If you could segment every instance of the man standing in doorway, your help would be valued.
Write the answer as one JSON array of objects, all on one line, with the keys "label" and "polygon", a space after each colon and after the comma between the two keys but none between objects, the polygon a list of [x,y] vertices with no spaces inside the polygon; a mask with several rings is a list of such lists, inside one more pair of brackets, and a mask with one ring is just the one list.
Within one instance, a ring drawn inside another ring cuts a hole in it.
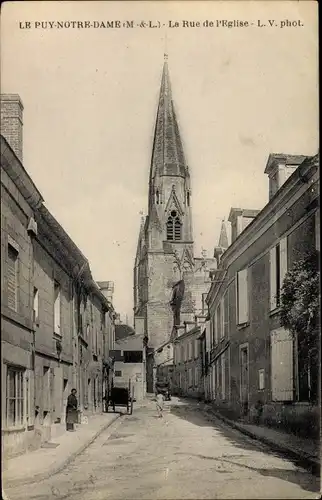
[{"label": "man standing in doorway", "polygon": [[71,393],[68,397],[67,401],[66,414],[66,430],[69,431],[75,431],[74,424],[79,422],[78,421],[78,410],[77,408],[78,404],[76,396],[77,391],[75,390],[77,389],[72,389]]}]

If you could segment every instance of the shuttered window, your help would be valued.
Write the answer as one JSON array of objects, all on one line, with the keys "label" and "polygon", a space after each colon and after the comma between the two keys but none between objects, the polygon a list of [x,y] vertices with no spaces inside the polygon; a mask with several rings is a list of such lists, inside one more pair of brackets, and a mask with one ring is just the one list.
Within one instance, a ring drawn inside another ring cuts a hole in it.
[{"label": "shuttered window", "polygon": [[59,283],[55,281],[54,284],[54,333],[59,334],[61,334],[60,319],[61,321],[61,290],[60,285]]},{"label": "shuttered window", "polygon": [[194,383],[195,387],[198,387],[199,381],[198,367],[195,367],[194,374]]},{"label": "shuttered window", "polygon": [[222,317],[221,316],[221,306],[220,302],[217,306],[216,310],[216,314],[215,335],[215,341],[217,344],[221,336]]},{"label": "shuttered window", "polygon": [[271,369],[272,399],[275,401],[293,401],[293,340],[290,332],[282,328],[280,328],[271,332]]},{"label": "shuttered window", "polygon": [[225,357],[226,353],[223,353],[221,356],[221,395],[222,399],[225,399],[226,395],[225,386],[226,382],[225,377],[225,373],[226,365],[225,361],[226,361]]},{"label": "shuttered window", "polygon": [[188,373],[188,386],[189,388],[192,387],[193,383],[192,376],[193,376],[192,372],[192,368],[189,368]]},{"label": "shuttered window", "polygon": [[228,337],[229,333],[229,299],[228,290],[227,290],[224,296],[224,313],[223,336]]},{"label": "shuttered window", "polygon": [[37,288],[35,287],[34,286],[33,299],[33,309],[34,321],[37,322],[39,318],[39,292]]},{"label": "shuttered window", "polygon": [[285,276],[287,272],[288,266],[288,262],[287,237],[281,239],[279,243],[270,250],[270,309],[273,310],[280,306],[280,298],[281,290]]},{"label": "shuttered window", "polygon": [[9,244],[8,247],[8,257],[7,280],[7,287],[8,307],[17,312],[18,292],[18,252],[13,246]]},{"label": "shuttered window", "polygon": [[237,273],[237,320],[239,325],[247,323],[249,319],[249,304],[248,281],[248,268],[242,270]]}]

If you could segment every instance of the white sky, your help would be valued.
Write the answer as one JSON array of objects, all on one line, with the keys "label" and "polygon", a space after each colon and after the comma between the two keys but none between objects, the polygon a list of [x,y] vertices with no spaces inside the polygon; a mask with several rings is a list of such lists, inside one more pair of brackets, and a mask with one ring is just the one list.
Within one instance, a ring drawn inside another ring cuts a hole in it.
[{"label": "white sky", "polygon": [[[246,208],[262,208],[268,200],[268,181],[264,172],[268,153],[316,154],[318,147],[317,59],[317,4],[313,2],[168,2],[7,2],[2,9],[1,93],[18,93],[24,102],[24,165],[41,192],[48,207],[89,260],[95,280],[115,280],[115,306],[125,320],[126,313],[132,322],[132,274],[141,210],[146,213],[150,156],[162,67],[166,33],[172,89],[187,161],[192,175],[192,202],[196,254],[205,248],[210,256],[219,236],[221,218],[227,217],[231,206]],[[116,20],[150,21],[236,19],[254,22],[258,20],[302,20],[304,26],[296,28],[251,28],[105,29],[19,29],[19,21]]]}]

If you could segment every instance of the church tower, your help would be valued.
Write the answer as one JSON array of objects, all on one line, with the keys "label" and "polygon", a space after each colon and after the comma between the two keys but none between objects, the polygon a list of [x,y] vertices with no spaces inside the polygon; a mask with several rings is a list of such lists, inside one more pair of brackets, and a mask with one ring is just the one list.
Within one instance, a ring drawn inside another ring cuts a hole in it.
[{"label": "church tower", "polygon": [[[162,75],[152,149],[149,184],[148,214],[141,226],[135,263],[134,276],[134,311],[135,323],[144,324],[144,331],[148,339],[149,347],[156,349],[169,340],[173,325],[173,314],[170,304],[173,285],[185,276],[187,283],[193,274],[194,266],[194,247],[192,226],[191,205],[192,195],[189,170],[186,162],[175,109],[172,94],[167,58],[165,55]],[[190,308],[192,313],[192,304]]]},{"label": "church tower", "polygon": [[134,268],[134,326],[136,331],[144,334],[148,348],[147,371],[148,386],[151,379],[151,362],[154,358],[153,352],[157,351],[170,341],[174,323],[174,314],[171,305],[173,288],[179,281],[184,283],[184,295],[180,315],[181,325],[184,321],[193,322],[196,314],[201,311],[201,295],[210,286],[206,276],[213,259],[195,258],[194,253],[194,245],[191,206],[193,197],[190,181],[190,175],[185,156],[172,94],[167,58],[165,55],[161,81],[151,158],[149,184],[148,214],[141,222]]}]

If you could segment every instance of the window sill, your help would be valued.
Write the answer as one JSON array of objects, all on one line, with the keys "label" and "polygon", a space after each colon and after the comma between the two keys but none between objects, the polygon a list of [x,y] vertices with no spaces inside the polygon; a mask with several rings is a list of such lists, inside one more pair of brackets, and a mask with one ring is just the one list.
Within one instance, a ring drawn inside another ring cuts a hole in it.
[{"label": "window sill", "polygon": [[2,432],[7,434],[15,432],[22,432],[26,430],[26,428],[23,424],[22,426],[15,426],[9,427],[2,429]]},{"label": "window sill", "polygon": [[247,323],[239,324],[237,325],[237,329],[240,330],[241,330],[248,327],[250,324],[249,322],[245,322]]},{"label": "window sill", "polygon": [[280,307],[278,307],[274,309],[269,312],[269,316],[274,316],[280,313],[281,310]]}]

